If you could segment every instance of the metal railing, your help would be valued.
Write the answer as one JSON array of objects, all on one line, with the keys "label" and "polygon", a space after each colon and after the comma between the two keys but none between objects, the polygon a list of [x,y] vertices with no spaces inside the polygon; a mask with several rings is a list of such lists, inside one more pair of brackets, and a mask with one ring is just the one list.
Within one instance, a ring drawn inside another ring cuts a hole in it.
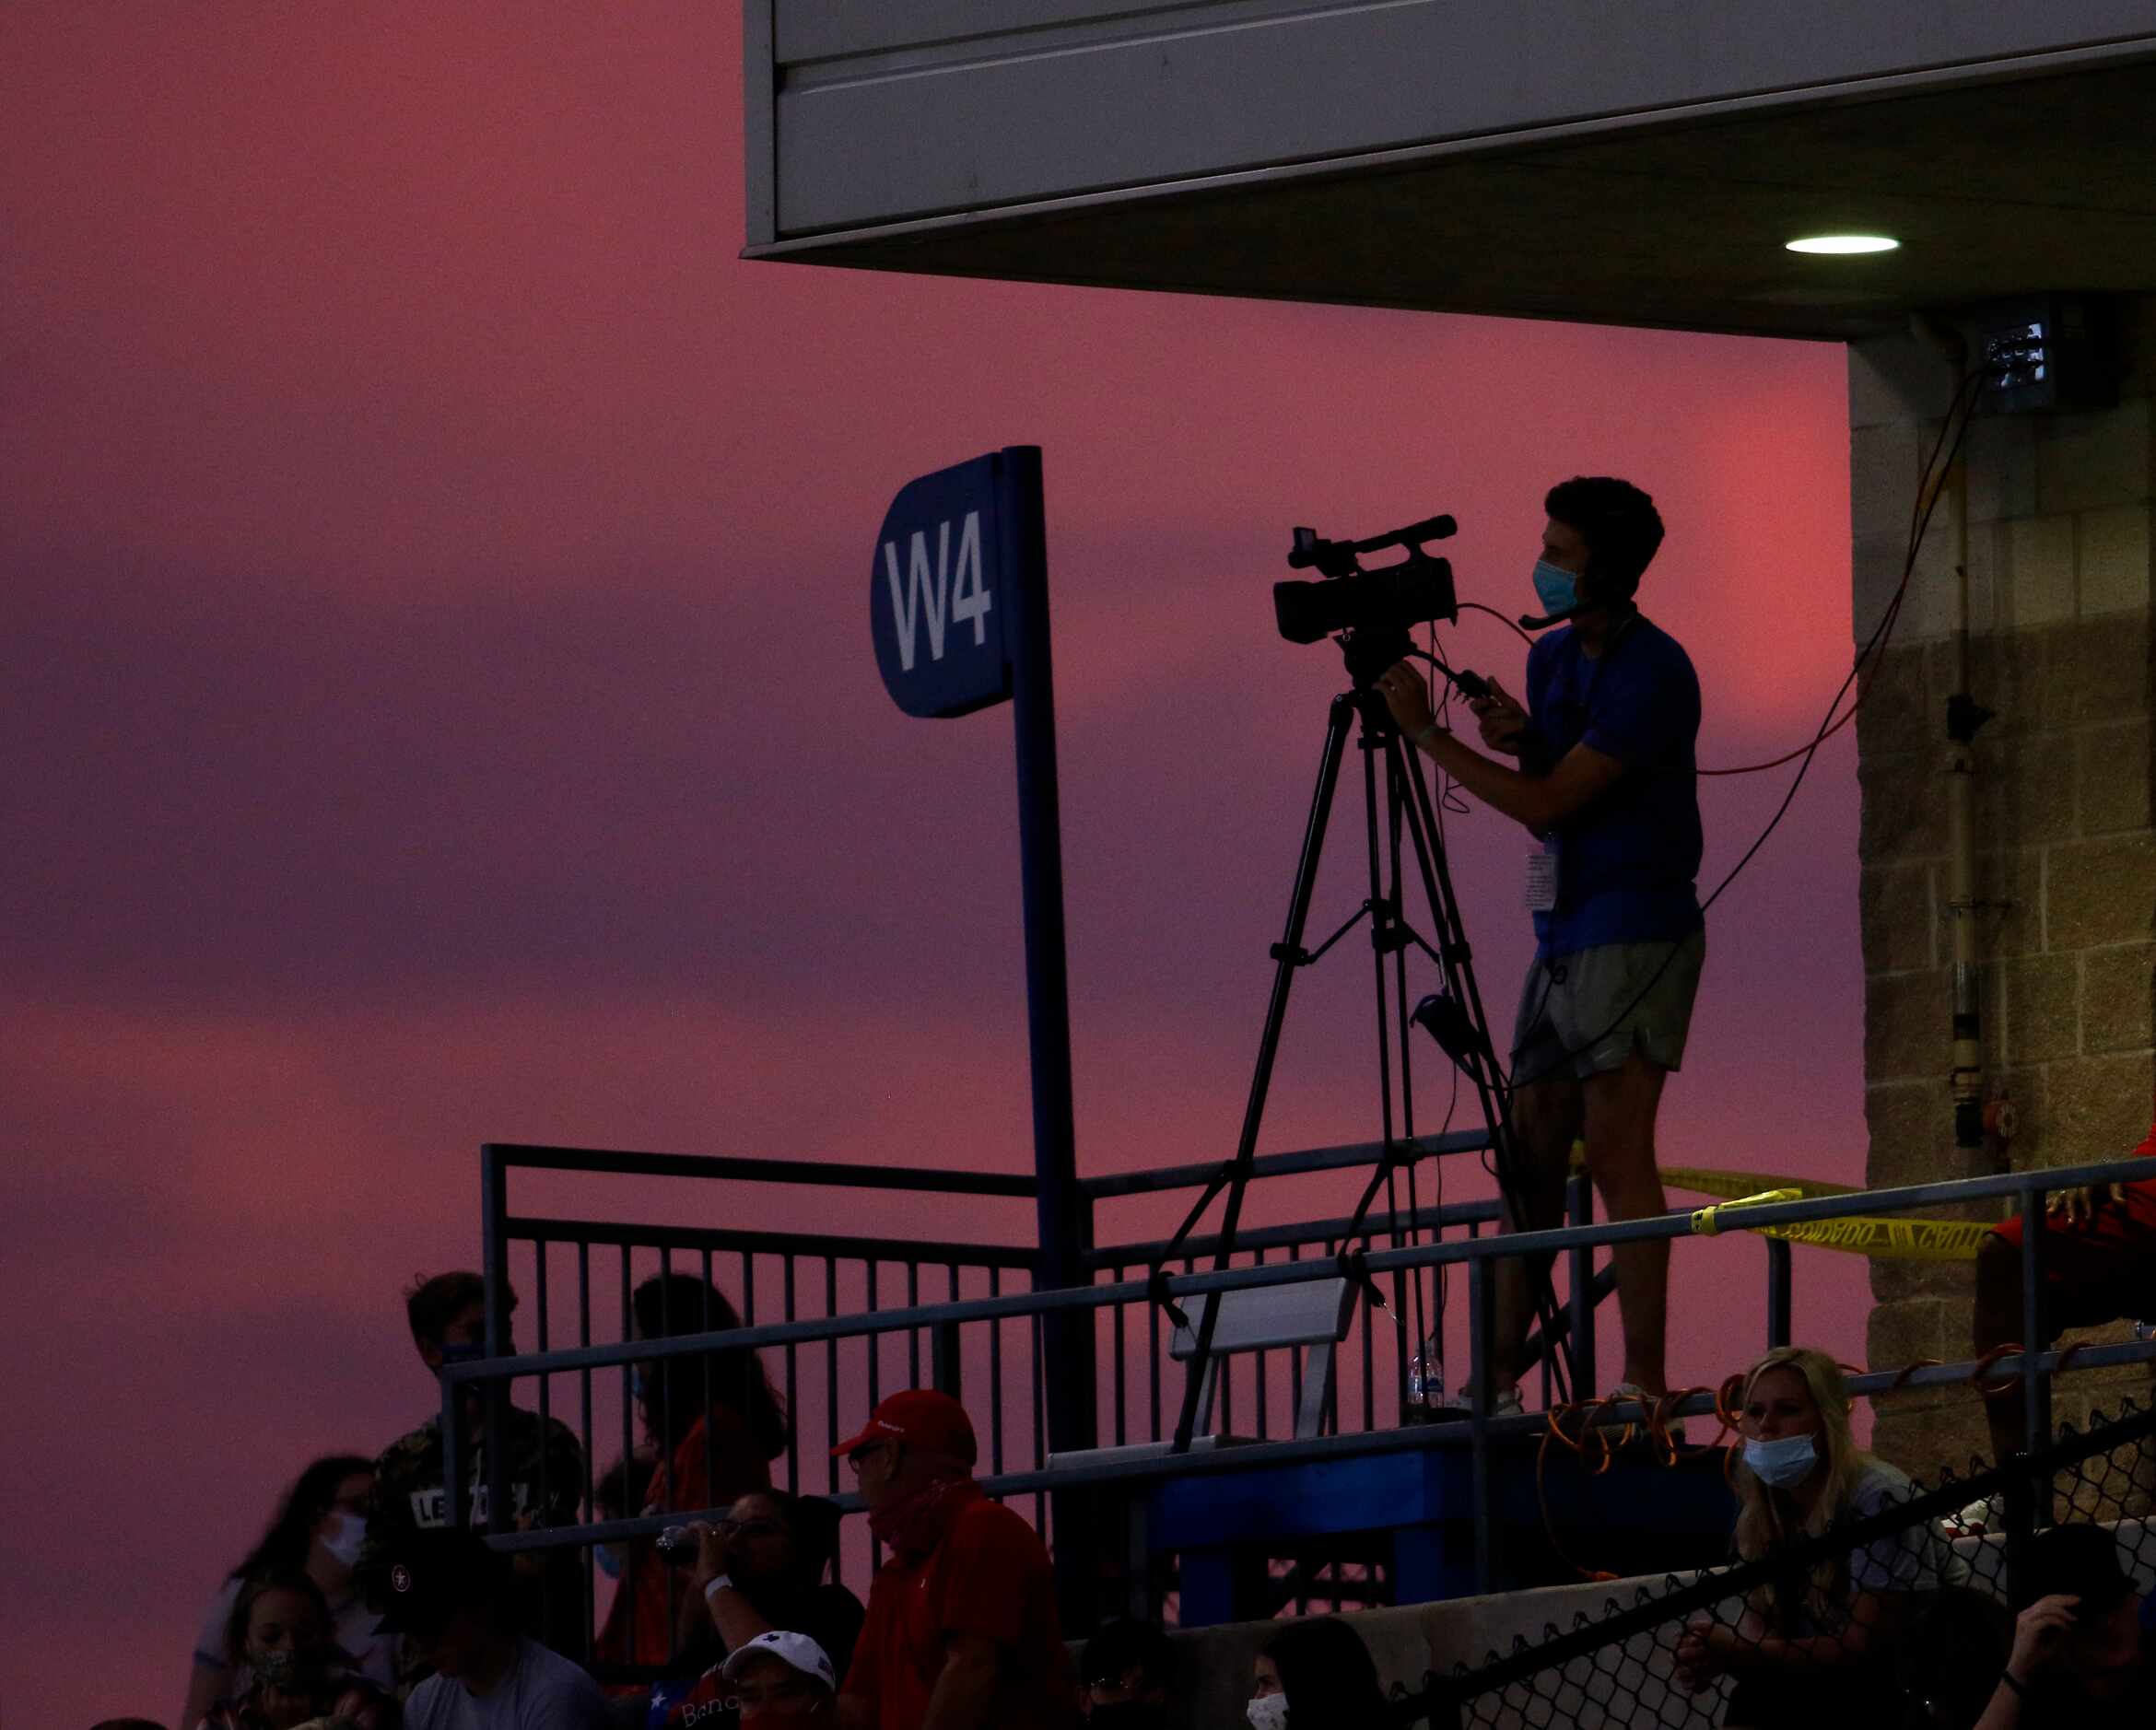
[{"label": "metal railing", "polygon": [[[774,1305],[784,1321],[881,1311],[888,1299],[917,1307],[926,1292],[949,1302],[1032,1289],[1037,1254],[1031,1245],[732,1228],[634,1225],[618,1222],[509,1213],[508,1175],[516,1169],[621,1176],[689,1177],[711,1184],[803,1186],[1025,1199],[1035,1191],[1032,1178],[964,1172],[498,1144],[482,1150],[483,1236],[490,1351],[497,1356],[510,1338],[505,1295],[512,1289],[535,1291],[536,1350],[556,1348],[559,1305],[574,1310],[568,1342],[579,1347],[628,1338],[629,1292],[645,1274],[681,1273],[733,1287],[744,1325]],[[890,1373],[900,1386],[929,1382],[957,1392],[965,1357],[976,1358],[990,1382],[988,1457],[993,1470],[1005,1469],[1013,1447],[1041,1464],[1045,1453],[1037,1413],[1038,1338],[1012,1348],[1001,1329],[990,1329],[979,1350],[965,1354],[947,1325],[907,1333],[902,1365],[875,1350],[849,1369],[832,1339],[805,1376],[798,1345],[784,1351],[775,1376],[791,1412],[820,1407],[826,1458],[822,1473],[804,1472],[799,1428],[787,1453],[787,1481],[798,1488],[839,1489],[826,1453],[841,1433],[842,1383],[860,1386],[873,1406]],[[1157,1309],[1142,1301],[1117,1304],[1103,1324],[1105,1428],[1116,1443],[1163,1438],[1162,1377],[1165,1356]],[[1342,1357],[1359,1360],[1358,1400],[1344,1420],[1364,1429],[1396,1420],[1409,1358],[1417,1344],[1398,1327],[1372,1330],[1366,1311],[1356,1315]],[[1238,1259],[1250,1265],[1337,1255],[1351,1221],[1330,1219],[1246,1230],[1238,1234]],[[1357,1249],[1457,1228],[1473,1235],[1497,1221],[1495,1202],[1478,1202],[1376,1215],[1355,1234]],[[1081,1186],[1089,1211],[1103,1201],[1203,1185],[1218,1167],[1189,1164],[1091,1178]],[[1224,1421],[1240,1406],[1267,1435],[1280,1367],[1263,1352],[1223,1378]],[[1255,1163],[1259,1180],[1370,1166],[1381,1151],[1372,1143],[1264,1156]],[[1088,1251],[1084,1269],[1114,1284],[1154,1264],[1167,1245],[1140,1241]],[[1479,1132],[1420,1138],[1409,1145],[1435,1158],[1481,1151],[1487,1139]],[[1187,1272],[1217,1250],[1216,1236],[1188,1239],[1178,1257]],[[634,1448],[626,1383],[618,1400],[623,1455]],[[586,1451],[593,1441],[588,1375],[579,1389]],[[1405,1274],[1393,1280],[1393,1316],[1411,1315]],[[615,1326],[593,1328],[594,1297],[616,1310]],[[557,1294],[555,1274],[562,1259],[573,1269],[573,1290]],[[1585,1186],[1575,1186],[1575,1219],[1587,1218]],[[1031,1392],[1006,1402],[1006,1383]],[[1283,1376],[1296,1385],[1300,1365],[1290,1362]],[[542,1410],[551,1415],[551,1395],[542,1383]]]},{"label": "metal railing", "polygon": [[[496,1144],[482,1150],[483,1244],[489,1358],[510,1350],[510,1292],[530,1293],[537,1355],[630,1341],[633,1290],[651,1274],[690,1276],[721,1302],[730,1291],[742,1324],[840,1319],[840,1327],[779,1346],[766,1364],[793,1421],[774,1478],[800,1492],[842,1490],[833,1444],[853,1431],[883,1392],[926,1383],[967,1398],[981,1424],[985,1469],[998,1477],[1047,1464],[1042,1312],[1022,1310],[993,1319],[969,1314],[892,1330],[859,1325],[890,1308],[1019,1296],[1033,1290],[1037,1256],[1030,1245],[665,1224],[510,1212],[510,1176],[516,1171],[697,1180],[696,1212],[724,1215],[736,1195],[786,1186],[845,1192],[849,1216],[874,1215],[865,1191],[915,1192],[1001,1201],[1031,1198],[1033,1178],[959,1171]],[[1104,1306],[1096,1325],[1101,1433],[1117,1443],[1164,1438],[1173,1410],[1164,1407],[1165,1344],[1158,1310],[1136,1288]],[[568,1416],[582,1455],[577,1503],[596,1518],[602,1453],[635,1457],[640,1434],[627,1367],[656,1354],[644,1352],[536,1377],[540,1422]],[[1359,1309],[1343,1349],[1330,1415],[1335,1427],[1369,1429],[1396,1422],[1412,1340]],[[1222,1422],[1242,1414],[1261,1439],[1271,1435],[1277,1388],[1301,1396],[1300,1354],[1251,1353],[1221,1378]],[[1353,1248],[1412,1243],[1449,1229],[1477,1233],[1498,1218],[1494,1201],[1377,1213],[1354,1233]],[[1335,1257],[1353,1222],[1331,1218],[1240,1233],[1236,1266]],[[1204,1185],[1219,1167],[1199,1163],[1096,1177],[1081,1186],[1089,1216],[1104,1202]],[[1383,1150],[1358,1144],[1261,1156],[1252,1174],[1259,1181],[1371,1166]],[[1088,1251],[1085,1272],[1115,1288],[1154,1263],[1167,1245],[1141,1241]],[[1476,1152],[1487,1144],[1480,1132],[1418,1138],[1403,1145],[1420,1159]],[[492,1446],[485,1506],[504,1506],[507,1448]],[[1188,1272],[1218,1247],[1210,1235],[1183,1243],[1178,1259]],[[1032,1516],[1045,1532],[1052,1520],[1047,1490],[1034,1491]],[[1393,1316],[1406,1315],[1404,1274],[1395,1274]],[[542,1453],[537,1499],[557,1505]],[[707,1301],[700,1334],[724,1332]],[[710,1479],[718,1444],[707,1428],[706,1476]],[[583,1593],[588,1612],[597,1595],[588,1564]],[[557,1397],[556,1374],[572,1376],[567,1399]]]},{"label": "metal railing", "polygon": [[[1327,1418],[1335,1432],[1388,1427],[1401,1420],[1411,1357],[1436,1323],[1441,1302],[1411,1303],[1410,1274],[1394,1272],[1386,1313],[1358,1304],[1337,1354],[1347,1373],[1335,1375]],[[1319,1270],[1334,1267],[1352,1227],[1354,1250],[1366,1253],[1385,1237],[1397,1248],[1456,1228],[1471,1238],[1497,1224],[1502,1210],[1494,1200],[1420,1206],[1412,1193],[1409,1206],[1374,1211],[1358,1226],[1346,1216],[1239,1230],[1232,1266],[1260,1267],[1307,1260]],[[1142,1297],[1114,1303],[1100,1345],[1102,1361],[1116,1367],[1098,1440],[1105,1446],[1166,1440],[1174,1419],[1164,1404],[1165,1337],[1159,1307]],[[1217,1428],[1236,1431],[1238,1409],[1260,1440],[1268,1439],[1279,1409],[1274,1392],[1284,1385],[1289,1411],[1301,1400],[1301,1354],[1292,1350],[1237,1354],[1219,1366]],[[1201,1186],[1216,1174],[1217,1164],[1190,1163],[1088,1179],[1081,1184],[1088,1203]],[[1257,1181],[1374,1166],[1383,1152],[1381,1145],[1365,1142],[1259,1157],[1251,1174]],[[1171,1245],[1154,1239],[1089,1251],[1085,1269],[1112,1286],[1150,1272]],[[1426,1157],[1442,1158],[1478,1152],[1489,1146],[1486,1133],[1467,1131],[1411,1139],[1402,1143]],[[1218,1253],[1217,1233],[1188,1237],[1177,1249],[1176,1262],[1187,1275]],[[1568,1198],[1576,1223],[1588,1219],[1588,1193],[1584,1182],[1574,1185]]]},{"label": "metal railing", "polygon": [[[1693,1216],[1677,1212],[1645,1219],[1502,1236],[1478,1234],[1392,1249],[1374,1248],[1354,1257],[1358,1271],[1373,1280],[1460,1265],[1469,1280],[1471,1410],[1464,1423],[1365,1430],[1306,1440],[1261,1440],[1234,1448],[1149,1458],[1109,1458],[1014,1469],[993,1458],[982,1481],[990,1493],[1006,1498],[1070,1488],[1118,1486],[1133,1490],[1171,1479],[1302,1462],[1454,1447],[1471,1452],[1475,1579],[1486,1590],[1495,1576],[1498,1534],[1493,1527],[1490,1478],[1494,1444],[1541,1432],[1543,1418],[1490,1416],[1494,1274],[1501,1257],[1549,1250],[1588,1258],[1600,1245],[1693,1235]],[[461,1516],[465,1504],[456,1477],[463,1456],[462,1390],[468,1383],[505,1386],[510,1378],[608,1370],[732,1347],[769,1350],[1018,1321],[1035,1328],[1050,1313],[1119,1311],[1150,1299],[1143,1280],[1114,1280],[1090,1286],[921,1303],[868,1313],[782,1321],[662,1339],[609,1342],[446,1364],[441,1373],[448,1506]],[[2045,1196],[2054,1189],[2147,1179],[2147,1163],[2128,1160],[1745,1207],[1723,1229],[1746,1231],[1941,1205],[2014,1199],[2031,1219],[2042,1218]],[[2156,1356],[2156,1340],[1997,1358],[1986,1373],[2022,1382],[2024,1432],[2033,1446],[2049,1434],[2050,1376],[2070,1356],[2078,1368],[2138,1362]],[[1166,1291],[1178,1302],[1226,1291],[1334,1277],[1332,1259],[1302,1258],[1171,1276]],[[652,1535],[685,1515],[680,1513],[498,1535],[494,1542],[511,1550],[581,1546]],[[1852,1377],[1851,1392],[1865,1396],[1967,1380],[1977,1366],[1963,1362]],[[2022,1233],[2023,1338],[2047,1339],[2043,1316],[2043,1232]],[[1769,1344],[1786,1342],[1791,1330],[1787,1245],[1768,1239]],[[1625,1402],[1606,1406],[1595,1422],[1644,1422],[1651,1414]],[[1702,1394],[1676,1404],[1664,1417],[1712,1412],[1714,1397]]]},{"label": "metal railing", "polygon": [[[1030,1290],[1036,1257],[1032,1248],[867,1235],[662,1225],[508,1213],[508,1175],[513,1169],[666,1177],[748,1186],[779,1184],[1031,1199],[1034,1180],[994,1174],[492,1144],[482,1150],[483,1250],[490,1343],[498,1322],[507,1338],[506,1293],[513,1287],[515,1248],[528,1247],[539,1352],[555,1348],[550,1257],[569,1257],[575,1279],[574,1345],[602,1343],[593,1327],[593,1251],[604,1251],[606,1290],[615,1300],[616,1327],[601,1331],[617,1342],[630,1338],[631,1292],[644,1274],[688,1273],[713,1288],[727,1275],[743,1324],[754,1325],[763,1300],[774,1294],[783,1321],[842,1315],[842,1292],[873,1315],[895,1291],[907,1306],[921,1303],[924,1279],[942,1278],[945,1301],[957,1301],[967,1275],[978,1275],[989,1296],[1002,1296],[1004,1280],[1017,1277]],[[800,1410],[805,1387],[798,1346],[787,1348],[775,1378],[789,1412]],[[814,1487],[803,1471],[798,1429],[787,1443],[786,1480],[804,1492]],[[935,1385],[955,1385],[943,1359],[948,1338],[938,1332],[926,1338]],[[631,1404],[627,1376],[618,1393],[622,1455],[634,1452]],[[925,1330],[915,1330],[905,1342],[908,1383],[920,1383]],[[592,1460],[592,1386],[588,1372],[581,1377],[581,1442]],[[842,1363],[835,1348],[820,1367],[833,1413]],[[863,1368],[871,1405],[883,1390],[883,1356],[871,1353]],[[990,1341],[994,1375],[1002,1376],[1003,1341],[1000,1330]],[[998,1470],[1003,1464],[1000,1431],[990,1456]],[[827,1489],[838,1489],[835,1463],[827,1462]],[[548,1415],[544,1378],[541,1411]]]}]

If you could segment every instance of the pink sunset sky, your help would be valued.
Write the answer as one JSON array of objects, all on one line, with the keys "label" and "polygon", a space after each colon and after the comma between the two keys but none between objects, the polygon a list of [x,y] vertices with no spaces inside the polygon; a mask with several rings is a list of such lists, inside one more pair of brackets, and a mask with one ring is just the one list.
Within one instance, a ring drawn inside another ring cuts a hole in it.
[{"label": "pink sunset sky", "polygon": [[[1277,639],[1268,595],[1296,521],[1350,536],[1448,509],[1461,594],[1523,611],[1550,482],[1619,472],[1654,492],[1670,531],[1642,602],[1691,648],[1705,690],[1705,765],[1775,756],[1808,737],[1850,660],[1845,358],[1839,347],[744,264],[737,17],[728,5],[100,8],[18,0],[0,56],[0,544],[8,833],[0,963],[9,1438],[0,1715],[25,1727],[176,1712],[202,1607],[306,1457],[379,1448],[430,1406],[397,1301],[413,1274],[477,1262],[477,1144],[488,1139],[1025,1170],[1031,1160],[1009,713],[935,724],[900,717],[878,684],[863,612],[872,536],[909,476],[1012,442],[1045,447],[1082,1171],[1218,1157],[1233,1146],[1337,656]],[[1664,1113],[1663,1160],[1860,1180],[1864,1155],[1853,736],[1827,744],[1787,822],[1716,911],[1695,1042]],[[1298,985],[1266,1147],[1375,1136],[1366,951],[1353,943]],[[1676,1257],[1673,1373],[1712,1381],[1756,1351],[1763,1326],[1756,1244],[1688,1245]],[[1522,834],[1482,811],[1448,825],[1485,994],[1504,1026],[1531,941],[1517,899]],[[1800,1254],[1802,1334],[1862,1362],[1863,1264]],[[1702,784],[1710,886],[1753,838],[1787,785],[1786,772]],[[1356,816],[1343,817],[1312,923],[1328,930],[1360,899]],[[1449,653],[1519,689],[1519,640],[1471,614]],[[668,1196],[696,1223],[795,1222],[785,1201]],[[886,1229],[945,1230],[933,1210],[896,1203]],[[1297,1204],[1345,1211],[1350,1176]]]}]

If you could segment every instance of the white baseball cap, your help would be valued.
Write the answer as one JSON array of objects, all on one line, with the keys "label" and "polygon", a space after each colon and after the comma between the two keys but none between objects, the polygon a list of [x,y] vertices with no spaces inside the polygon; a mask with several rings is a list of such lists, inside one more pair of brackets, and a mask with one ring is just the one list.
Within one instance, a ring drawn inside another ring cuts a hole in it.
[{"label": "white baseball cap", "polygon": [[807,1634],[787,1631],[772,1631],[759,1635],[730,1653],[720,1671],[725,1681],[737,1679],[739,1668],[753,1654],[763,1654],[774,1656],[803,1674],[818,1679],[836,1693],[838,1683],[832,1662],[820,1644]]}]

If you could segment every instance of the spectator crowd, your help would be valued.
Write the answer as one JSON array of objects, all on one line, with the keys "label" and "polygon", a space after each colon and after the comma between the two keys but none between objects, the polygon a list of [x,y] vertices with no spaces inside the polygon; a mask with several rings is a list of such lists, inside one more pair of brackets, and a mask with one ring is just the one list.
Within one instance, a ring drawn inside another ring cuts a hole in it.
[{"label": "spectator crowd", "polygon": [[[804,1724],[851,1730],[1159,1730],[1189,1723],[1176,1642],[1149,1622],[1109,1622],[1073,1654],[1061,1636],[1049,1555],[1036,1531],[977,1483],[978,1440],[964,1407],[933,1389],[894,1393],[840,1445],[884,1557],[863,1604],[837,1580],[838,1506],[774,1486],[770,1467],[791,1445],[790,1415],[753,1350],[654,1356],[632,1375],[639,1441],[591,1483],[592,1520],[695,1514],[660,1535],[604,1540],[588,1553],[615,1589],[594,1636],[581,1548],[498,1549],[480,1536],[498,1493],[517,1532],[580,1524],[587,1497],[587,1459],[567,1426],[506,1402],[466,1397],[465,1523],[451,1523],[439,1417],[372,1455],[335,1454],[306,1465],[208,1604],[187,1677],[180,1730],[705,1730]],[[2115,1537],[2101,1526],[2062,1526],[2038,1534],[2019,1571],[2020,1615],[1976,1590],[1947,1536],[1924,1521],[1750,1594],[1735,1619],[1699,1615],[1677,1642],[1673,1682],[1681,1691],[1726,1690],[1720,1720],[1733,1730],[1771,1730],[1834,1719],[1971,1730],[2147,1724],[2156,1705],[2156,1615],[2120,1564]],[[1735,1556],[1760,1559],[1907,1497],[1910,1480],[1856,1446],[1843,1373],[1823,1352],[1787,1347],[1761,1358],[1743,1381]],[[1396,1722],[1368,1649],[1346,1619],[1283,1619],[1255,1657],[1243,1715],[1253,1730],[1345,1730]],[[419,1283],[405,1297],[413,1345],[428,1374],[482,1345],[486,1310],[478,1275],[453,1272]],[[670,1273],[644,1281],[631,1297],[639,1339],[737,1328],[734,1307],[709,1281]]]}]

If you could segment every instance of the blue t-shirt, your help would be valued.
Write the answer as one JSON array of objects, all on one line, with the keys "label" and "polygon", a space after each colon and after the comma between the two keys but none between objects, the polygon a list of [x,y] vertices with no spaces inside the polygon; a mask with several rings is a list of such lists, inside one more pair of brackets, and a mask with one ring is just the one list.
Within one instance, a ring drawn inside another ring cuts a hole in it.
[{"label": "blue t-shirt", "polygon": [[1702,856],[1694,750],[1702,709],[1697,676],[1682,646],[1643,616],[1635,616],[1598,659],[1587,657],[1569,625],[1536,641],[1528,658],[1527,683],[1530,726],[1543,768],[1552,767],[1580,742],[1622,761],[1626,771],[1616,783],[1552,832],[1558,856],[1558,892],[1555,908],[1533,915],[1540,958],[1549,959],[1603,944],[1681,941],[1703,923],[1694,884]]}]

